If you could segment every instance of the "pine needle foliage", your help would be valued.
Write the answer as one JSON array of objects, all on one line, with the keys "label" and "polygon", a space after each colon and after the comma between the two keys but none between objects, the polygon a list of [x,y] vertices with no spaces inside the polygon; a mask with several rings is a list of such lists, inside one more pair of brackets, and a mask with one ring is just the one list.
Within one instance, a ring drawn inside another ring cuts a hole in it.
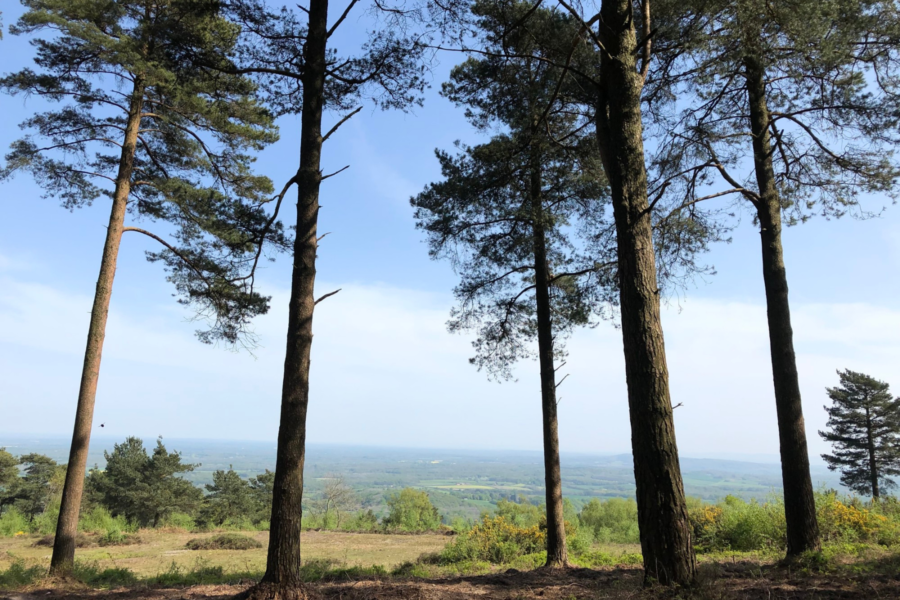
[{"label": "pine needle foliage", "polygon": [[[255,101],[256,86],[246,78],[208,69],[200,65],[226,63],[240,29],[220,15],[217,0],[22,0],[27,11],[11,29],[12,34],[29,35],[36,50],[35,66],[0,78],[0,91],[39,99],[60,108],[36,113],[21,124],[27,135],[13,143],[0,174],[0,181],[22,171],[30,172],[48,197],[58,198],[68,210],[90,205],[101,196],[110,199],[127,184],[127,211],[132,220],[156,222],[163,226],[159,235],[134,228],[125,229],[149,234],[164,245],[160,251],[147,253],[148,260],[163,262],[181,303],[190,304],[211,321],[209,329],[197,333],[202,341],[236,343],[248,336],[249,319],[268,310],[268,299],[255,291],[253,275],[264,239],[281,248],[286,244],[280,225],[271,221],[264,210],[273,189],[269,179],[252,173],[252,154],[278,139],[271,114]],[[127,141],[128,117],[137,110],[140,124],[133,149]],[[121,170],[130,160],[132,169]]]},{"label": "pine needle foliage", "polygon": [[828,414],[827,430],[818,432],[820,436],[833,446],[832,453],[822,455],[830,470],[841,472],[841,483],[855,492],[877,498],[886,490],[896,488],[896,482],[890,477],[900,475],[900,398],[893,397],[887,384],[862,373],[846,370],[838,371],[840,386],[826,389],[833,406],[824,408]]}]

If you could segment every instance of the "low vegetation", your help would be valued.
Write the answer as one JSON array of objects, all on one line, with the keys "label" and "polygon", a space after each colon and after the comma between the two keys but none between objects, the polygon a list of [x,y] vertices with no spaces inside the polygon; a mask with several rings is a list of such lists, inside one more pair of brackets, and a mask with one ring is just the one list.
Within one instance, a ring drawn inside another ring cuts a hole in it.
[{"label": "low vegetation", "polygon": [[250,537],[244,535],[233,533],[226,533],[211,537],[203,538],[195,538],[188,541],[186,547],[191,550],[245,550],[257,548],[261,548],[262,544],[258,541]]}]

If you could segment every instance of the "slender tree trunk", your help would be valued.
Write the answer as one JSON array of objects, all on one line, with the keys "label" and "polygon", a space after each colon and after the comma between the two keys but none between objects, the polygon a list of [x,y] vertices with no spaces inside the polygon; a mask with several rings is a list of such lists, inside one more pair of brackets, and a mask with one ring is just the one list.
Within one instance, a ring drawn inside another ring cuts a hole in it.
[{"label": "slender tree trunk", "polygon": [[878,481],[878,472],[876,458],[875,445],[872,430],[873,426],[871,420],[870,409],[866,407],[867,448],[868,449],[870,474],[872,489],[872,496],[875,501],[880,497],[880,493]]},{"label": "slender tree trunk", "polygon": [[102,352],[119,248],[123,231],[134,161],[135,151],[143,107],[144,85],[141,78],[136,78],[130,102],[112,205],[91,314],[75,418],[74,428],[49,572],[54,575],[66,575],[74,566],[75,541],[82,498]]},{"label": "slender tree trunk", "polygon": [[621,314],[640,533],[646,580],[670,584],[690,585],[694,580],[696,566],[677,450],[661,319],[644,158],[640,97],[643,83],[636,64],[637,43],[630,0],[603,0],[598,34],[606,50],[601,57],[601,85],[597,115],[597,131],[601,154],[610,185],[617,236]]},{"label": "slender tree trunk", "polygon": [[763,272],[766,294],[768,324],[782,467],[787,533],[787,555],[794,556],[820,547],[819,534],[809,462],[797,367],[793,343],[787,280],[781,237],[781,203],[776,189],[769,132],[769,115],[767,107],[763,66],[756,57],[749,55],[743,60],[746,71],[755,172],[760,196],[756,206],[760,224]]},{"label": "slender tree trunk", "polygon": [[542,202],[542,176],[539,152],[533,151],[531,163],[531,195],[535,273],[535,284],[542,405],[547,527],[547,567],[568,567],[568,558],[564,518],[559,445],[556,389],[549,276],[546,251],[545,220]]},{"label": "slender tree trunk", "polygon": [[316,271],[318,199],[321,181],[320,160],[323,141],[321,128],[324,100],[327,34],[327,0],[311,0],[303,79],[303,105],[301,115],[301,142],[298,178],[297,228],[294,248],[293,269],[289,316],[271,522],[266,571],[259,585],[249,591],[249,597],[288,600],[307,597],[301,576],[301,533],[303,478],[311,348],[313,339],[314,286]]}]

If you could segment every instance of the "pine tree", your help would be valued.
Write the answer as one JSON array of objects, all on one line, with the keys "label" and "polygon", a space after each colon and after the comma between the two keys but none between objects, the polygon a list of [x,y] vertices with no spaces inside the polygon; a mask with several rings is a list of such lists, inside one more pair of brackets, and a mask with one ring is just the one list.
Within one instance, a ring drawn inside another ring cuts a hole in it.
[{"label": "pine tree", "polygon": [[[338,173],[322,174],[321,165],[323,145],[338,128],[363,107],[352,108],[362,99],[370,99],[383,108],[403,108],[414,102],[425,84],[420,63],[424,47],[413,37],[404,37],[404,28],[394,22],[403,18],[404,10],[393,10],[385,3],[376,3],[375,11],[389,16],[388,21],[369,34],[358,55],[342,56],[328,42],[357,5],[359,0],[349,0],[340,15],[329,25],[329,0],[311,0],[301,14],[288,9],[273,12],[263,0],[235,0],[227,5],[243,27],[244,37],[232,69],[221,67],[225,73],[247,73],[258,77],[267,102],[279,114],[300,114],[300,155],[297,173],[286,183],[278,197],[276,213],[288,191],[296,184],[298,194],[284,372],[270,532],[266,571],[258,585],[245,592],[244,597],[257,598],[301,599],[306,597],[301,568],[301,526],[303,506],[303,476],[314,312],[316,304],[336,292],[315,296],[316,262],[320,238],[317,233],[321,182]],[[322,122],[327,103],[328,109],[347,112],[330,130],[323,132]]]},{"label": "pine tree", "polygon": [[[674,419],[660,310],[660,285],[654,231],[655,207],[660,196],[656,189],[651,202],[645,159],[642,106],[647,75],[654,59],[651,11],[657,0],[601,0],[599,10],[565,0],[556,2],[579,23],[578,34],[571,42],[573,48],[582,43],[594,49],[595,69],[587,73],[566,66],[572,77],[581,81],[585,99],[594,109],[596,134],[603,169],[609,185],[616,238],[619,295],[639,521],[645,578],[665,584],[690,585],[694,581],[696,566],[674,428]],[[674,222],[690,223],[690,219],[677,215]],[[668,240],[678,248],[678,235]],[[565,65],[565,56],[556,62]]]},{"label": "pine tree", "polygon": [[[286,245],[279,226],[264,211],[272,183],[252,173],[249,153],[277,139],[271,115],[254,101],[255,85],[243,77],[215,72],[200,66],[223,61],[234,45],[239,29],[220,16],[218,0],[22,0],[27,10],[11,30],[15,34],[34,34],[36,71],[28,68],[0,79],[0,89],[12,94],[35,95],[61,108],[33,115],[21,125],[32,133],[13,144],[0,179],[28,170],[49,196],[60,198],[64,207],[73,210],[106,196],[111,208],[89,327],[71,449],[51,565],[53,573],[64,573],[73,566],[75,542],[105,330],[121,240],[125,231],[146,235],[162,245],[161,252],[148,252],[149,260],[162,262],[183,303],[192,305],[211,322],[210,329],[197,333],[202,341],[234,343],[247,339],[249,319],[268,310],[268,300],[255,290],[253,274],[267,237],[278,247]],[[130,219],[164,223],[172,241],[143,228],[125,224]]]},{"label": "pine tree", "polygon": [[[564,339],[576,326],[589,324],[607,311],[614,288],[615,272],[613,251],[608,242],[605,257],[577,250],[591,245],[591,237],[611,228],[603,220],[605,187],[588,117],[567,99],[561,80],[564,71],[546,60],[566,51],[575,32],[572,18],[547,10],[532,10],[531,4],[484,1],[473,5],[482,41],[478,54],[453,69],[450,81],[443,86],[443,95],[463,107],[478,131],[505,130],[485,144],[462,148],[459,155],[437,152],[444,179],[412,199],[418,228],[427,231],[432,258],[449,260],[462,279],[454,291],[459,302],[449,325],[450,331],[477,330],[473,363],[493,374],[509,378],[511,365],[521,358],[536,356],[540,364],[547,523],[547,567],[568,565],[558,438],[556,361],[564,354]],[[531,11],[530,17],[519,28],[509,30]]]},{"label": "pine tree", "polygon": [[[658,66],[649,73],[649,99],[654,111],[658,151],[653,160],[657,188],[681,201],[686,211],[704,212],[698,203],[720,198],[735,198],[719,216],[749,208],[760,235],[773,378],[782,465],[789,557],[817,548],[820,544],[794,345],[782,235],[783,226],[806,221],[814,212],[837,218],[849,212],[865,216],[859,205],[860,195],[890,193],[900,171],[891,154],[897,142],[894,77],[875,77],[873,69],[896,65],[896,51],[882,39],[898,26],[891,3],[875,0],[794,0],[774,3],[763,0],[657,0]],[[886,87],[880,90],[869,81],[881,81]]]},{"label": "pine tree", "polygon": [[202,500],[202,492],[188,481],[177,475],[192,471],[199,465],[183,463],[179,451],[168,452],[160,437],[152,454],[148,455],[141,439],[129,436],[122,444],[115,444],[112,452],[103,451],[107,466],[103,471],[92,469],[87,481],[93,496],[114,515],[122,515],[129,521],[144,527],[156,527],[169,515],[174,512],[193,513]]},{"label": "pine tree", "polygon": [[900,398],[892,397],[888,384],[861,373],[845,370],[839,371],[840,385],[834,388],[827,388],[827,393],[833,404],[825,409],[829,416],[827,424],[829,431],[820,431],[819,435],[833,445],[833,454],[822,454],[830,470],[839,470],[841,474],[841,483],[858,493],[872,496],[877,500],[886,489],[896,488],[896,483],[888,477],[900,475]]}]

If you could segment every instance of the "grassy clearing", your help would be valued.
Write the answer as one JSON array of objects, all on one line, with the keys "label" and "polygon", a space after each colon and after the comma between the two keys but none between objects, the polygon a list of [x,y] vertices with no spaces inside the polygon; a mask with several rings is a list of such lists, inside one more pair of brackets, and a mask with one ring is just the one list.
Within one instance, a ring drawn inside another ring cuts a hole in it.
[{"label": "grassy clearing", "polygon": [[[186,545],[190,540],[216,537],[219,533],[200,534],[174,530],[141,530],[138,534],[142,543],[123,546],[90,546],[78,549],[76,556],[78,560],[102,570],[114,568],[126,569],[141,578],[159,576],[176,568],[186,573],[201,567],[221,568],[226,573],[255,573],[264,571],[269,532],[257,532],[248,536],[261,544],[260,548],[245,550],[187,550]],[[376,564],[391,569],[404,562],[415,561],[421,554],[439,552],[450,538],[439,534],[404,535],[363,534],[309,531],[303,534],[303,551],[307,562],[327,561],[353,567],[369,567]],[[51,547],[33,545],[39,536],[19,536],[12,538],[0,538],[0,571],[6,571],[19,560],[29,567],[35,565],[45,569],[49,567]]]}]

